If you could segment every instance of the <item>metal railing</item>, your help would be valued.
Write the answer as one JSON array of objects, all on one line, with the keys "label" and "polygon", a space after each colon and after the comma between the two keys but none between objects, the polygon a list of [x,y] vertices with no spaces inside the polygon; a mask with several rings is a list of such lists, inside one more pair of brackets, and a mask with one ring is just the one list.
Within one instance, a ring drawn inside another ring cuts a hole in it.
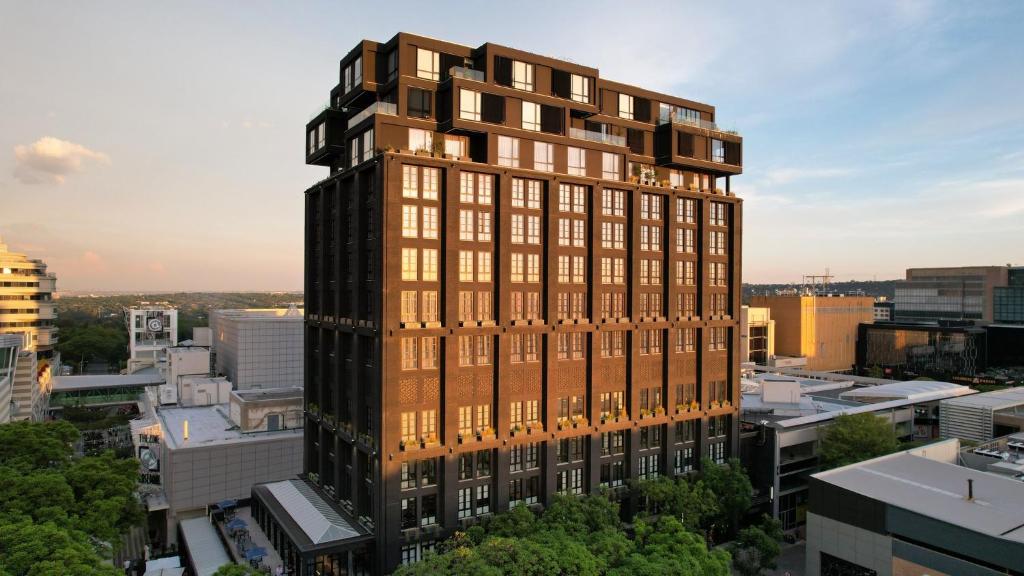
[{"label": "metal railing", "polygon": [[675,124],[690,126],[702,129],[734,135],[738,135],[737,131],[720,128],[715,122],[675,114],[670,117],[672,123]]},{"label": "metal railing", "polygon": [[459,78],[481,82],[485,82],[485,76],[484,72],[480,70],[476,70],[464,67],[455,66],[449,69],[449,73],[451,77]]},{"label": "metal railing", "polygon": [[349,119],[347,126],[350,129],[368,117],[376,113],[391,115],[397,115],[397,104],[378,101],[370,105]]},{"label": "metal railing", "polygon": [[619,146],[626,146],[626,138],[622,136],[606,133],[593,131],[577,128],[570,127],[568,135],[572,138],[609,144]]}]

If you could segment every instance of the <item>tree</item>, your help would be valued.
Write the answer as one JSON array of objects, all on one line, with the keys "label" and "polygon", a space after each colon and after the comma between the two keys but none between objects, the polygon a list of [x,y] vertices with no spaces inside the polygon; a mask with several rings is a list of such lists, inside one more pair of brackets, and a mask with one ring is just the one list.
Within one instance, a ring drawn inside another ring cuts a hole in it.
[{"label": "tree", "polygon": [[839,467],[895,452],[899,447],[892,425],[886,420],[870,412],[850,415],[838,415],[822,436],[820,451],[821,462],[824,469]]},{"label": "tree", "polygon": [[718,513],[713,523],[718,529],[729,535],[735,534],[740,520],[749,509],[752,503],[753,491],[752,485],[739,460],[735,458],[730,459],[727,463],[719,465],[706,457],[702,463],[702,471],[701,478],[708,489],[714,494],[718,507]]},{"label": "tree", "polygon": [[730,548],[733,556],[733,566],[741,576],[760,576],[766,570],[776,568],[776,561],[781,551],[780,543],[783,533],[780,522],[764,514],[760,526],[752,526],[742,529]]},{"label": "tree", "polygon": [[122,572],[116,569],[98,554],[85,533],[67,529],[51,522],[36,524],[28,519],[21,519],[13,522],[0,516],[0,569],[12,574],[30,576],[58,575],[75,576],[116,576]]},{"label": "tree", "polygon": [[527,508],[521,506],[500,514],[482,525],[483,539],[478,543],[467,534],[459,534],[438,547],[439,554],[427,554],[422,561],[401,567],[395,572],[395,576],[464,575],[504,576],[509,575],[540,576],[550,574],[573,575],[684,574],[723,576],[729,575],[730,554],[723,550],[709,551],[703,538],[686,530],[680,520],[664,516],[652,525],[640,520],[636,523],[636,537],[628,536],[619,519],[618,505],[604,495],[589,495],[584,497],[558,496],[539,517]]},{"label": "tree", "polygon": [[687,530],[695,532],[708,529],[712,520],[718,516],[719,512],[716,496],[706,485],[703,480],[698,479],[694,481],[682,477],[676,479],[663,476],[653,480],[644,481],[639,484],[639,490],[647,504],[646,513],[651,514],[659,513],[679,519]]}]

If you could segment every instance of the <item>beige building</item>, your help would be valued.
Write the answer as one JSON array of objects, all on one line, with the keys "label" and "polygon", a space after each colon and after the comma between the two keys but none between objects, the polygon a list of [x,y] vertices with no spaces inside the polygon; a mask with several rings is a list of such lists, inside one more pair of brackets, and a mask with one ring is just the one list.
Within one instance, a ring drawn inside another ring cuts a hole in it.
[{"label": "beige building", "polygon": [[740,353],[741,362],[751,362],[761,365],[767,365],[769,359],[775,355],[775,322],[771,318],[770,308],[742,306],[740,322]]},{"label": "beige building", "polygon": [[849,370],[855,365],[858,324],[873,322],[874,298],[866,296],[853,296],[822,294],[797,294],[793,295],[753,296],[751,306],[770,308],[770,316],[775,324],[775,352],[781,355],[807,358],[807,369],[825,371]]},{"label": "beige building", "polygon": [[53,298],[56,281],[55,275],[47,272],[46,264],[37,259],[30,259],[26,255],[9,251],[7,246],[0,238],[0,334],[17,334],[24,340],[16,362],[17,368],[11,391],[11,420],[41,419],[51,375],[50,369],[57,340],[56,313]]},{"label": "beige building", "polygon": [[11,419],[13,405],[13,388],[18,358],[21,352],[22,338],[16,335],[0,335],[0,424],[9,423]]}]

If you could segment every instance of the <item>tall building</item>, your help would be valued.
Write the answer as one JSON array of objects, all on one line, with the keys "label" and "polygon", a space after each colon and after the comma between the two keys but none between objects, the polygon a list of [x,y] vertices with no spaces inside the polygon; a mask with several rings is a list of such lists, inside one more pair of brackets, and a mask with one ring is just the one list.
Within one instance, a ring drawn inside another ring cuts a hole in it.
[{"label": "tall building", "polygon": [[873,322],[873,297],[810,293],[806,294],[752,296],[751,305],[769,308],[775,327],[775,349],[778,354],[786,356],[805,357],[807,361],[806,368],[810,370],[828,371],[851,370],[855,366],[858,325],[862,322]]},{"label": "tall building", "polygon": [[0,335],[0,425],[11,421],[13,402],[13,392],[17,363],[23,343],[23,338],[18,335]]},{"label": "tall building", "polygon": [[212,331],[212,361],[215,372],[228,378],[238,390],[277,388],[301,388],[303,384],[303,320],[302,311],[294,307],[289,308],[271,309],[239,309],[213,310],[210,315],[210,327]]},{"label": "tall building", "polygon": [[905,321],[964,320],[990,322],[994,321],[994,303],[993,292],[996,286],[1007,286],[1009,268],[998,266],[981,266],[975,267],[927,268],[911,268],[906,270],[906,280],[896,282],[893,321]]},{"label": "tall building", "polygon": [[18,368],[13,384],[12,395],[13,401],[11,418],[17,420],[41,418],[51,375],[51,363],[57,364],[58,360],[54,359],[57,340],[56,312],[52,294],[56,291],[56,276],[47,272],[47,265],[39,259],[30,259],[23,254],[10,252],[7,245],[0,238],[0,334],[17,334],[24,340],[17,361]]},{"label": "tall building", "polygon": [[994,321],[998,323],[1015,324],[1024,324],[1024,267],[1012,267],[1007,270],[1007,285],[994,287],[993,291],[994,307]]},{"label": "tall building", "polygon": [[[261,526],[281,535],[299,573],[337,573],[343,565],[380,574],[419,557],[453,531],[517,504],[546,503],[557,493],[584,494],[608,486],[621,497],[628,480],[687,473],[706,455],[718,462],[737,454],[741,201],[730,192],[730,177],[741,172],[741,137],[719,128],[714,107],[603,79],[597,69],[488,43],[476,48],[402,33],[383,43],[363,41],[342,59],[329,106],[306,126],[307,163],[330,167],[330,176],[306,191],[306,475],[332,503],[373,534],[369,545],[360,538],[327,540],[278,517],[289,506],[257,499]],[[625,498],[625,514],[636,508]],[[301,509],[318,509],[307,499]]]},{"label": "tall building", "polygon": [[740,354],[741,362],[750,362],[762,365],[767,365],[769,359],[775,355],[775,324],[771,317],[770,308],[742,306],[740,324]]}]

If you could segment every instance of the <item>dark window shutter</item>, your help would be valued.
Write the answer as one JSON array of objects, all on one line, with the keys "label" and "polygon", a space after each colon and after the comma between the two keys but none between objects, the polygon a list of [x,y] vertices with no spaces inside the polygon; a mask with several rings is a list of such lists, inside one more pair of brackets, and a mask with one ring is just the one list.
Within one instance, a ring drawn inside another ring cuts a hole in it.
[{"label": "dark window shutter", "polygon": [[512,86],[512,60],[508,58],[500,56],[495,56],[494,75],[495,82],[500,85],[507,86]]},{"label": "dark window shutter", "polygon": [[505,116],[505,98],[501,96],[484,93],[481,96],[481,121],[499,124],[504,122]]},{"label": "dark window shutter", "polygon": [[466,60],[462,57],[444,53],[441,53],[439,59],[439,64],[441,67],[439,77],[442,82],[450,77],[450,68],[457,66],[464,66]]},{"label": "dark window shutter", "polygon": [[643,122],[650,122],[651,118],[651,101],[643,98],[634,98],[634,119]]},{"label": "dark window shutter", "polygon": [[629,128],[627,130],[627,145],[633,153],[641,155],[645,154],[644,145],[644,131],[639,129]]},{"label": "dark window shutter", "polygon": [[678,138],[677,156],[694,157],[694,137],[690,134],[682,132],[677,132]]},{"label": "dark window shutter", "polygon": [[408,113],[409,117],[426,118],[431,117],[433,93],[431,91],[423,90],[418,88],[410,87],[408,91]]},{"label": "dark window shutter", "polygon": [[559,134],[563,134],[563,116],[564,118],[563,108],[545,105],[541,105],[541,131],[546,133]]},{"label": "dark window shutter", "polygon": [[571,84],[570,74],[564,71],[553,69],[552,72],[552,93],[556,96],[564,98],[570,98]]}]

